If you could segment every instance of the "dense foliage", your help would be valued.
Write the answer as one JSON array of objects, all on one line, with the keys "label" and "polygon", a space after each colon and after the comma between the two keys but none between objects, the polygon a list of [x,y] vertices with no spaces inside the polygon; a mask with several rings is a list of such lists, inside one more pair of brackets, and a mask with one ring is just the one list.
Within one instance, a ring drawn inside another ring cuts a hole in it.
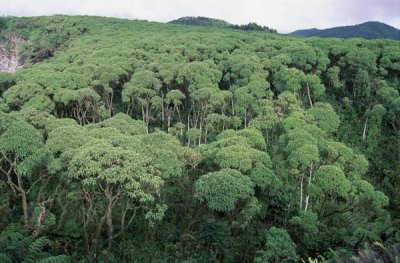
[{"label": "dense foliage", "polygon": [[205,17],[183,17],[178,19],[170,21],[169,23],[174,24],[186,25],[199,26],[213,27],[222,28],[228,28],[241,30],[252,31],[261,31],[273,33],[277,33],[277,30],[264,26],[259,25],[253,22],[246,25],[235,25],[231,24],[228,22],[223,20]]},{"label": "dense foliage", "polygon": [[297,262],[302,259],[351,260],[362,263],[365,255],[383,260],[373,242],[394,259],[400,240],[400,152],[400,95],[400,43],[388,40],[303,39],[274,34],[205,27],[193,27],[106,18],[53,16],[30,18],[8,18],[6,34],[14,34],[29,41],[21,43],[19,55],[28,63],[16,73],[0,73],[0,259],[7,262]]},{"label": "dense foliage", "polygon": [[326,37],[347,38],[354,38],[379,39],[387,39],[400,40],[400,30],[386,24],[378,22],[367,22],[362,24],[351,26],[344,26],[325,29],[315,29],[317,28],[310,29],[298,30],[292,33],[292,35],[308,37],[321,37],[328,38]]},{"label": "dense foliage", "polygon": [[211,18],[205,17],[182,17],[177,19],[176,19],[169,22],[169,23],[174,24],[190,25],[197,26],[220,27],[224,29],[232,25],[228,22],[224,20]]}]

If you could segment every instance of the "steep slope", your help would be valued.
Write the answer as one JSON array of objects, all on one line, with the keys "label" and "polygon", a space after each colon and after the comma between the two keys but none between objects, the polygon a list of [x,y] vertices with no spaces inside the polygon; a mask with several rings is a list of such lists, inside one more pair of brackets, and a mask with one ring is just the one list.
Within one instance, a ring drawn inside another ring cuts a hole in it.
[{"label": "steep slope", "polygon": [[351,26],[344,26],[325,29],[320,30],[315,28],[309,29],[299,30],[289,33],[292,35],[308,37],[324,37],[349,38],[353,38],[357,37],[369,39],[378,39],[382,38],[385,39],[389,39],[400,40],[400,30],[393,27],[389,25],[379,22],[367,22],[362,24]]},{"label": "steep slope", "polygon": [[18,45],[22,43],[26,43],[27,41],[12,34],[10,34],[5,37],[5,41],[1,41],[0,44],[0,72],[14,72],[19,69],[23,66],[23,61],[21,61],[18,57],[17,53],[17,49]]}]

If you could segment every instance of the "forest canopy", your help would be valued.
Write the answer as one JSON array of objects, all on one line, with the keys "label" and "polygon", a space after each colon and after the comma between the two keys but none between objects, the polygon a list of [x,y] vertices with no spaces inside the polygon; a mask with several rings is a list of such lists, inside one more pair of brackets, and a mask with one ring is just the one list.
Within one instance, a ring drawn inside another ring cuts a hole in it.
[{"label": "forest canopy", "polygon": [[4,18],[0,20],[2,44],[18,41],[18,58],[25,66],[14,73],[0,72],[0,262],[300,262],[336,261],[341,262],[360,262],[367,257],[392,263],[399,250],[400,236],[400,45],[398,41],[385,40],[297,38],[267,32],[235,30],[228,28],[196,27],[96,17],[51,16],[26,18]]}]

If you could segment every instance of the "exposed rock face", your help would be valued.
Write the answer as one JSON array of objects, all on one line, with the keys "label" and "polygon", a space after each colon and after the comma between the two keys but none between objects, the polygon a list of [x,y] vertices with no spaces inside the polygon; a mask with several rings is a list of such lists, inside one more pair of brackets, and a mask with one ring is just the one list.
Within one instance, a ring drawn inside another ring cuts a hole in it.
[{"label": "exposed rock face", "polygon": [[17,50],[18,44],[22,42],[26,42],[26,40],[24,40],[13,35],[7,35],[6,37],[6,41],[2,43],[0,43],[0,72],[14,72],[19,69],[22,68],[23,64],[19,59],[18,57]]}]

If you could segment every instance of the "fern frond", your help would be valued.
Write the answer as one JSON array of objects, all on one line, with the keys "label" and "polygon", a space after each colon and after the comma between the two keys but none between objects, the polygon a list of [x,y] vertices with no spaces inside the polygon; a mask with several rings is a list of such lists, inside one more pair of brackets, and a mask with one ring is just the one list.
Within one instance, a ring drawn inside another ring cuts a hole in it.
[{"label": "fern frond", "polygon": [[45,258],[35,262],[36,263],[68,263],[69,261],[69,257],[65,255],[60,255],[58,256],[54,256]]},{"label": "fern frond", "polygon": [[0,262],[3,263],[12,263],[12,259],[7,255],[1,252],[0,253]]}]

